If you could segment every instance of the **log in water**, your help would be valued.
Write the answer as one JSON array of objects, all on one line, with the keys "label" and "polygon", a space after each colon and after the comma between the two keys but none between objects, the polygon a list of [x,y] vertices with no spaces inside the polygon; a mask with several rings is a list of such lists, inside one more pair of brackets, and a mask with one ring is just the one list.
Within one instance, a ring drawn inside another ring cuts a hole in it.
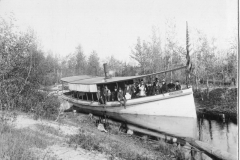
[{"label": "log in water", "polygon": [[238,127],[237,122],[235,119],[231,119],[231,117],[227,118],[223,118],[222,116],[215,117],[217,116],[202,115],[198,115],[198,134],[199,140],[207,143],[224,151],[226,151],[232,154],[233,155],[237,156],[237,151],[238,131]]}]

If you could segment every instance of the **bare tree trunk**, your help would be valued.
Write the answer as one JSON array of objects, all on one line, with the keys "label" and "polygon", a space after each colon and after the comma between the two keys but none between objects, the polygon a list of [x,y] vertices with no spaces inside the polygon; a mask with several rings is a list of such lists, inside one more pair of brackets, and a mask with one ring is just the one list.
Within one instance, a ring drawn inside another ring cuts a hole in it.
[{"label": "bare tree trunk", "polygon": [[[172,67],[172,55],[174,54],[171,54],[171,69]],[[171,70],[171,74],[170,77],[171,75],[170,79],[172,80],[172,74],[173,74]]]},{"label": "bare tree trunk", "polygon": [[209,80],[207,75],[207,85],[206,83],[207,87],[207,97],[209,100],[209,81],[208,83]]},{"label": "bare tree trunk", "polygon": [[198,89],[198,76],[195,76],[196,88],[197,91]]}]

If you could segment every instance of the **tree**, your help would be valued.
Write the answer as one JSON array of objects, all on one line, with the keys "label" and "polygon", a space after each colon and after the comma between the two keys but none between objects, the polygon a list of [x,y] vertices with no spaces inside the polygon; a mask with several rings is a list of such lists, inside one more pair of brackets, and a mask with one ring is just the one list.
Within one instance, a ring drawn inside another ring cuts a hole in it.
[{"label": "tree", "polygon": [[100,66],[98,54],[94,51],[90,54],[90,55],[88,59],[88,69],[87,67],[88,74],[97,76],[100,75]]},{"label": "tree", "polygon": [[69,76],[78,75],[76,72],[76,67],[77,63],[75,55],[71,54],[70,53],[67,57],[67,73],[68,71],[67,75]]},{"label": "tree", "polygon": [[152,38],[150,44],[150,46],[151,50],[150,48],[151,54],[149,56],[151,60],[150,59],[151,72],[155,72],[159,71],[163,69],[163,55],[161,47],[161,42],[160,35],[158,38],[156,28],[153,27],[152,32]]},{"label": "tree", "polygon": [[[228,72],[229,71],[231,77],[237,79],[237,73],[238,65],[237,61],[238,55],[238,37],[236,36],[234,36],[231,41],[230,44],[230,48],[229,46],[228,52],[229,54],[227,55],[228,59],[229,68]],[[237,35],[236,33],[235,35]]]},{"label": "tree", "polygon": [[144,41],[143,45],[144,43],[144,49],[141,43],[141,41],[139,37],[137,40],[137,43],[134,49],[133,51],[132,49],[132,54],[129,56],[138,62],[139,64],[140,69],[141,67],[141,73],[145,74],[145,70],[147,66],[147,54],[148,52],[146,51],[147,47],[146,45],[147,45]]},{"label": "tree", "polygon": [[57,75],[58,66],[57,59],[53,56],[52,52],[49,52],[45,60],[42,64],[43,65],[42,68],[44,74],[43,75],[43,80],[42,84],[47,85],[51,85],[57,83],[58,80]]},{"label": "tree", "polygon": [[110,71],[112,71],[114,74],[114,76],[121,75],[122,73],[123,67],[123,63],[115,58],[112,54],[111,56],[106,58],[106,60],[105,60],[108,65],[109,72]]},{"label": "tree", "polygon": [[125,64],[124,62],[122,68],[123,68],[121,76],[132,76],[136,75],[137,71],[136,72],[136,67],[130,65],[125,62]]},{"label": "tree", "polygon": [[[177,35],[176,30],[176,24],[175,22],[171,20],[172,21],[167,21],[166,25],[167,27],[166,33],[165,54],[164,59],[165,57],[165,64],[164,66],[165,70],[169,69],[174,67],[174,66],[173,62],[178,60],[179,58],[179,53],[177,52],[178,48],[178,43],[176,39]],[[173,72],[171,72],[170,75],[170,79],[173,79]]]},{"label": "tree", "polygon": [[[76,59],[75,74],[78,75],[85,74],[86,72],[85,73],[86,68],[85,67],[87,63],[86,62],[86,58],[83,52],[81,45],[78,45],[76,48],[75,55],[76,53]],[[71,59],[72,61],[74,60],[72,59]]]},{"label": "tree", "polygon": [[31,94],[32,89],[36,88],[38,85],[38,81],[33,81],[35,80],[34,76],[33,71],[37,69],[38,65],[36,61],[35,62],[37,55],[42,53],[38,53],[36,39],[33,32],[29,30],[25,33],[16,32],[16,27],[11,19],[9,22],[0,17],[0,40],[1,38],[0,47],[0,65],[1,69],[0,74],[0,106],[7,106],[7,109],[11,109],[17,107],[19,102],[23,102],[22,99],[27,95]]}]

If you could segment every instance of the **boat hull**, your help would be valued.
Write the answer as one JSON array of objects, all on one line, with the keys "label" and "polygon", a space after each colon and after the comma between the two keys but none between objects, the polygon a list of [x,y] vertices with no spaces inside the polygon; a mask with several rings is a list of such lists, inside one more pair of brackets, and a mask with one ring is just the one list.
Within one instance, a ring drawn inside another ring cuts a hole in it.
[{"label": "boat hull", "polygon": [[193,97],[192,88],[184,90],[175,92],[173,92],[162,95],[151,96],[133,99],[126,102],[126,106],[120,106],[120,102],[109,102],[105,105],[96,105],[95,102],[85,102],[64,96],[66,97],[62,97],[67,100],[75,106],[77,106],[79,110],[86,113],[90,113],[101,116],[106,115],[110,118],[119,121],[126,123],[132,124],[149,129],[178,137],[186,137],[197,138],[197,128],[196,111]]}]

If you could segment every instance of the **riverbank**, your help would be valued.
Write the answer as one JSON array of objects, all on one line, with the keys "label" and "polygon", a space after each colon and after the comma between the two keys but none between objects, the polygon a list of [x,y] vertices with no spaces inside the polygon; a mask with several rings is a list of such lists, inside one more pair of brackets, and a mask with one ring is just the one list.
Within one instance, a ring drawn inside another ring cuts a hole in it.
[{"label": "riverbank", "polygon": [[159,159],[168,160],[179,159],[183,159],[189,155],[187,151],[176,145],[166,143],[160,140],[155,142],[147,140],[146,136],[138,138],[119,131],[119,127],[118,124],[112,125],[107,129],[107,133],[98,130],[94,120],[89,119],[89,116],[84,114],[75,114],[71,112],[65,114],[65,118],[60,118],[58,122],[41,119],[35,120],[33,115],[21,113],[14,113],[15,116],[7,116],[10,117],[6,122],[8,123],[0,123],[0,141],[1,145],[0,150],[0,159],[22,159],[26,160],[31,159],[49,159],[54,160],[81,159],[85,160],[92,159],[90,160],[107,159],[142,159],[146,160]]},{"label": "riverbank", "polygon": [[221,115],[233,117],[237,117],[237,95],[238,89],[236,88],[212,88],[208,91],[210,92],[207,92],[207,89],[203,89],[197,90],[194,91],[194,96],[197,112],[198,114],[205,113],[203,114],[214,115]]}]

